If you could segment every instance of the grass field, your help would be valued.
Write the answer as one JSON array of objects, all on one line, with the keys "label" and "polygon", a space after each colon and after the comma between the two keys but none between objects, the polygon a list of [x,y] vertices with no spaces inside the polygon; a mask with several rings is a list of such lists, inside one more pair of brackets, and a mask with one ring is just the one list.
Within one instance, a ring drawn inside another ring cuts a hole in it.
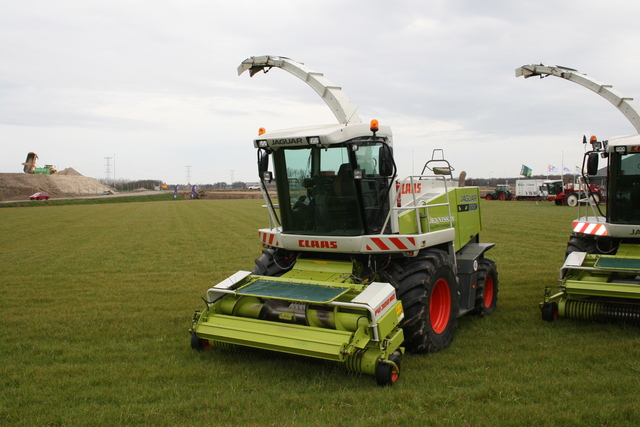
[{"label": "grass field", "polygon": [[452,345],[438,354],[404,356],[402,377],[393,387],[379,388],[372,377],[350,374],[337,365],[300,358],[249,353],[195,352],[190,348],[188,330],[193,311],[204,306],[201,298],[208,287],[239,269],[253,269],[253,259],[261,254],[256,230],[268,223],[260,200],[188,200],[0,209],[0,425],[111,425],[314,426],[449,425],[454,426],[551,425],[640,425],[640,329],[628,325],[587,323],[562,319],[553,323],[542,322],[538,307],[545,285],[554,287],[576,210],[547,203],[483,201],[485,231],[481,240],[497,244],[487,255],[497,262],[500,278],[498,309],[489,318],[462,317]]}]

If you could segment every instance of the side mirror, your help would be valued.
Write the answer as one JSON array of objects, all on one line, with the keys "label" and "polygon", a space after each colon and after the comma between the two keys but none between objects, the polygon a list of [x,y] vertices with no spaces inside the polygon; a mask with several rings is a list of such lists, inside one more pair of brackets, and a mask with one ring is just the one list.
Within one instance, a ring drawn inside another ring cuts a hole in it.
[{"label": "side mirror", "polygon": [[264,172],[268,172],[269,162],[269,154],[264,150],[259,150],[258,155],[258,168],[259,176],[262,176]]},{"label": "side mirror", "polygon": [[593,176],[597,174],[598,170],[598,163],[599,153],[595,152],[589,153],[587,161],[587,174],[591,176]]},{"label": "side mirror", "polygon": [[381,176],[387,177],[392,176],[394,172],[394,165],[392,149],[390,146],[384,145],[380,148],[379,159],[379,172]]}]

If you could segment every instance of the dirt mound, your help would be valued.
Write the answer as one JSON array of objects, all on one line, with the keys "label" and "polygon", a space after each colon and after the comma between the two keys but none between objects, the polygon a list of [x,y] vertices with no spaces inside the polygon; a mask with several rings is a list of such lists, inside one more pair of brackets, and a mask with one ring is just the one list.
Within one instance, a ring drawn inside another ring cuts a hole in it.
[{"label": "dirt mound", "polygon": [[17,200],[28,199],[30,195],[36,192],[48,192],[52,198],[59,197],[70,197],[98,195],[105,191],[113,191],[113,189],[103,184],[92,178],[85,177],[72,168],[67,168],[60,172],[52,175],[47,175],[16,173],[6,173],[0,174],[0,199],[7,200]]},{"label": "dirt mound", "polygon": [[58,172],[59,175],[65,175],[80,176],[84,176],[75,170],[76,169],[71,168],[67,168],[63,170]]}]

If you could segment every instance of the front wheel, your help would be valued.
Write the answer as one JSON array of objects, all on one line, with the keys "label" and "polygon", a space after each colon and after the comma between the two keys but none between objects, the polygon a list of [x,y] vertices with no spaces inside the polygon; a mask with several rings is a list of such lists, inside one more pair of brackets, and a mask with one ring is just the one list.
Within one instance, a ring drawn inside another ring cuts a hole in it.
[{"label": "front wheel", "polygon": [[278,277],[291,269],[295,262],[295,254],[281,249],[263,249],[261,257],[259,259],[255,259],[255,266],[251,274],[258,275]]},{"label": "front wheel", "polygon": [[492,200],[493,198],[494,197],[490,194],[488,194],[485,196],[485,200]]},{"label": "front wheel", "polygon": [[458,279],[454,272],[453,263],[446,252],[438,249],[427,249],[415,258],[408,258],[391,264],[389,268],[381,273],[381,276],[395,287],[397,294],[403,305],[405,317],[400,326],[403,330],[405,338],[404,345],[407,351],[413,353],[432,353],[446,348],[453,339],[459,308]]}]

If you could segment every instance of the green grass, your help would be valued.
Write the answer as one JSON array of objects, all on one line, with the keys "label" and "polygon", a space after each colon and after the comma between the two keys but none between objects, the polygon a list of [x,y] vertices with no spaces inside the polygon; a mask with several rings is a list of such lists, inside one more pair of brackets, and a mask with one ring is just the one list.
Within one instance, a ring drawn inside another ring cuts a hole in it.
[{"label": "green grass", "polygon": [[640,400],[637,396],[640,374],[640,330],[621,324],[596,324],[562,319],[551,324],[541,321],[538,306],[545,286],[554,287],[576,210],[547,203],[483,201],[485,231],[481,240],[497,244],[487,255],[499,264],[500,290],[497,312],[487,318],[463,317],[451,346],[436,355],[405,355],[401,380],[392,387],[378,389],[373,378],[348,373],[339,365],[288,356],[213,351],[198,353],[190,349],[188,329],[193,311],[204,306],[201,298],[208,287],[239,269],[251,269],[260,252],[257,229],[268,224],[261,200],[198,200],[88,205],[49,206],[39,209],[0,209],[0,425],[184,425],[188,423],[225,426],[428,425],[477,426],[524,425],[637,425],[640,421]]}]

